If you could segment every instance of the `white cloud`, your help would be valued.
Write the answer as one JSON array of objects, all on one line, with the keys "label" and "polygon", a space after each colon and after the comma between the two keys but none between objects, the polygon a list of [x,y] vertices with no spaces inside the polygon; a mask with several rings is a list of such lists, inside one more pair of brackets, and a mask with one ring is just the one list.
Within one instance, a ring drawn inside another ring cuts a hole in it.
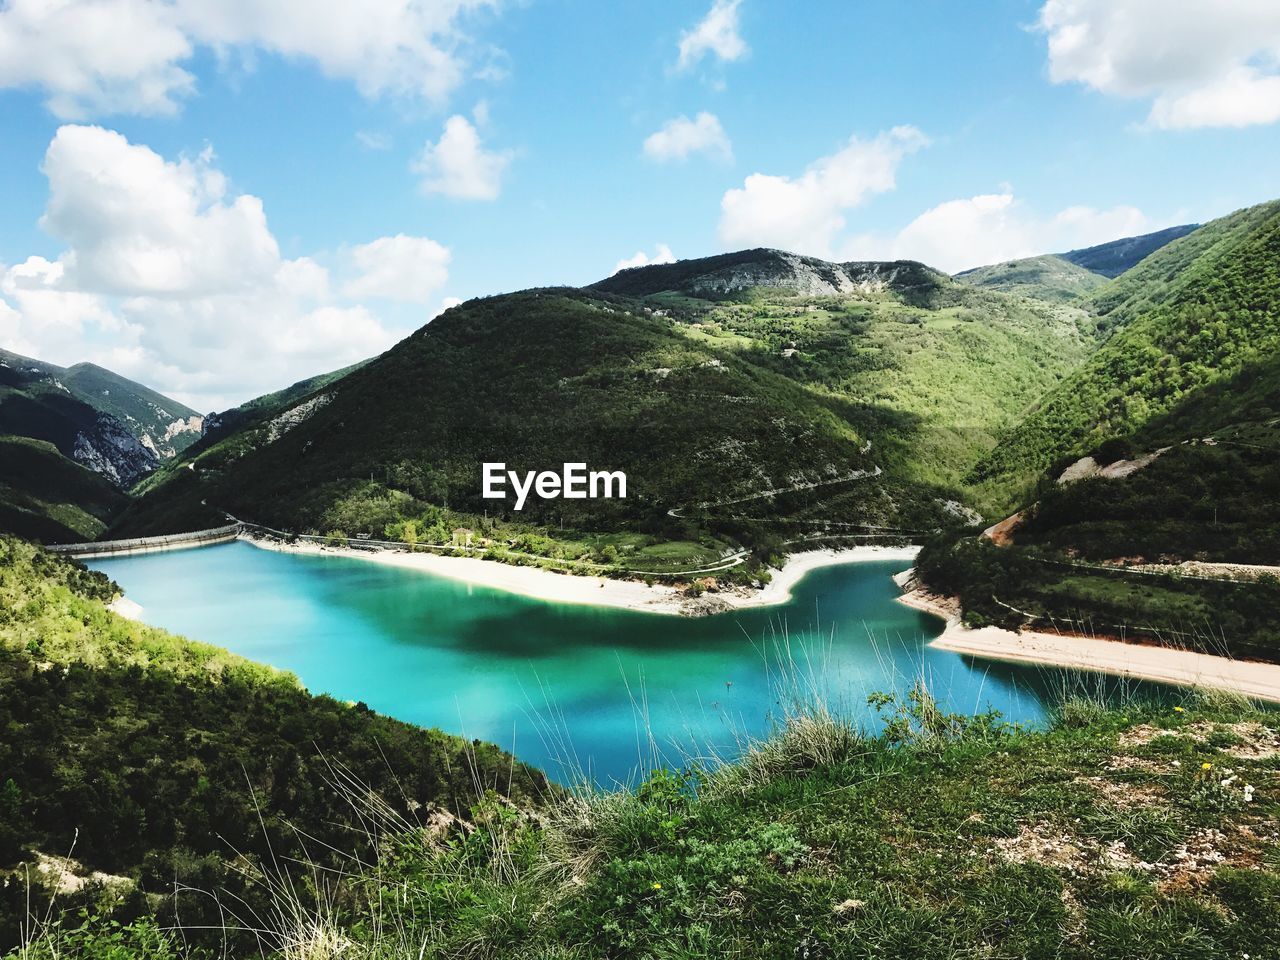
[{"label": "white cloud", "polygon": [[401,336],[360,300],[369,298],[422,304],[446,282],[450,252],[428,238],[397,235],[355,247],[341,267],[346,283],[332,284],[329,271],[312,257],[282,258],[258,197],[230,194],[209,150],[196,159],[168,160],[114,132],[97,127],[64,126],[54,135],[44,162],[50,193],[42,225],[66,246],[56,261],[34,257],[0,272],[0,346],[62,364],[91,359],[203,409],[220,408],[323,370],[335,368],[385,350]]},{"label": "white cloud", "polygon": [[66,262],[69,283],[77,289],[105,293],[155,295],[224,292],[230,286],[255,287],[270,279],[281,259],[258,198],[246,195],[227,199],[225,178],[213,166],[209,150],[197,159],[168,162],[145,146],[132,145],[118,132],[90,126],[63,126],[56,132],[41,166],[49,182],[50,197],[40,225],[75,252]]},{"label": "white cloud", "polygon": [[946,201],[924,212],[893,236],[862,235],[849,241],[841,252],[846,259],[914,259],[949,272],[1041,254],[1067,251],[1157,229],[1140,210],[1129,205],[1103,210],[1074,205],[1044,218],[1027,209],[1009,192]]},{"label": "white cloud", "polygon": [[735,61],[746,55],[750,51],[740,34],[738,9],[742,0],[714,0],[709,12],[697,25],[682,35],[679,45],[678,69],[686,69],[698,63],[709,52],[722,61]]},{"label": "white cloud", "polygon": [[114,113],[166,114],[175,112],[184,98],[194,93],[195,79],[184,67],[199,47],[221,54],[263,52],[314,63],[328,76],[353,81],[364,96],[397,95],[441,102],[466,76],[460,19],[471,10],[494,5],[495,0],[364,0],[360,4],[328,0],[11,0],[0,11],[0,86],[41,89],[52,112],[67,119]]},{"label": "white cloud", "polygon": [[687,159],[693,153],[706,153],[725,160],[731,159],[732,151],[730,142],[716,116],[705,111],[697,114],[696,118],[692,120],[683,115],[668,121],[657,131],[645,139],[643,147],[645,156],[659,162]]},{"label": "white cloud", "polygon": [[1272,0],[1223,0],[1171,3],[1166,0],[1048,0],[1040,10],[1039,28],[1047,34],[1050,78],[1056,83],[1079,82],[1107,94],[1152,100],[1148,123],[1160,128],[1237,127],[1275,122],[1280,119],[1280,6]]},{"label": "white cloud", "polygon": [[2,345],[16,352],[42,359],[68,358],[81,349],[83,333],[87,326],[119,335],[125,328],[125,323],[98,296],[64,288],[65,267],[63,263],[49,261],[41,257],[30,257],[24,262],[5,270],[0,281],[0,313],[7,317]]},{"label": "white cloud", "polygon": [[177,21],[175,8],[140,0],[50,2],[46,0],[12,0],[0,13],[0,87],[35,87],[45,92],[49,109],[61,117],[74,118],[96,113],[132,112],[162,115],[176,111],[178,100],[194,91],[194,77],[178,65],[193,53],[192,43]]},{"label": "white cloud", "polygon": [[655,264],[675,263],[676,259],[672,251],[668,245],[659,242],[655,247],[655,251],[652,257],[642,250],[636,252],[633,256],[618,261],[614,266],[613,274],[625,269]]},{"label": "white cloud", "polygon": [[1154,126],[1171,129],[1209,127],[1240,127],[1273,123],[1280,119],[1280,75],[1263,75],[1253,68],[1240,65],[1219,80],[1176,97],[1159,97],[1153,105],[1149,120]]},{"label": "white cloud", "polygon": [[413,164],[413,170],[423,176],[421,187],[426,193],[438,193],[458,199],[495,200],[500,193],[502,177],[512,158],[510,152],[485,150],[476,127],[461,114],[448,118],[439,141],[427,144],[418,160]]},{"label": "white cloud", "polygon": [[353,249],[352,260],[361,273],[343,287],[346,295],[356,298],[375,297],[412,303],[427,303],[447,280],[451,251],[432,239],[402,235],[384,237]]},{"label": "white cloud", "polygon": [[729,190],[722,197],[719,229],[720,243],[729,248],[771,246],[822,257],[830,257],[845,226],[844,211],[857,206],[871,196],[894,189],[897,166],[903,157],[929,143],[925,135],[912,126],[899,126],[868,141],[852,137],[841,150],[810,165],[802,175],[796,178],[755,173],[745,179],[743,187]]}]

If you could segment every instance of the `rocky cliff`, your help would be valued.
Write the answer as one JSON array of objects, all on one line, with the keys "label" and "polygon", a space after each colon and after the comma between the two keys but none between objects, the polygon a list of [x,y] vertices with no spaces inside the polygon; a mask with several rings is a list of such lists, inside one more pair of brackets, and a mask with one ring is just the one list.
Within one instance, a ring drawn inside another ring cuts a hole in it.
[{"label": "rocky cliff", "polygon": [[838,263],[767,248],[724,255],[628,269],[593,285],[593,289],[630,296],[643,296],[670,291],[711,298],[727,296],[750,289],[775,289],[809,297],[861,295],[870,296],[892,291],[910,297],[916,292],[934,290],[950,281],[945,275],[915,261],[859,261]]},{"label": "rocky cliff", "polygon": [[77,433],[71,453],[72,460],[106,477],[122,489],[126,489],[159,466],[161,458],[150,444],[139,439],[122,422],[108,414],[99,414],[91,425]]}]

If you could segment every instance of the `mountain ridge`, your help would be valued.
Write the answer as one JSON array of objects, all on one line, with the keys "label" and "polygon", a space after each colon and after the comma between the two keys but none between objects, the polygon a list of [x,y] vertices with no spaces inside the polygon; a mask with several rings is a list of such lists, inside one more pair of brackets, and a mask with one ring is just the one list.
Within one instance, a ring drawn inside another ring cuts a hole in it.
[{"label": "mountain ridge", "polygon": [[200,438],[203,416],[193,409],[148,387],[91,362],[81,362],[64,367],[0,349],[0,366],[18,370],[42,379],[55,389],[59,389],[117,420],[161,460],[170,458]]},{"label": "mountain ridge", "polygon": [[[443,314],[382,355],[275,416],[200,447],[148,480],[111,535],[144,535],[213,523],[214,507],[276,528],[396,537],[410,519],[418,532],[511,523],[506,541],[532,536],[554,554],[562,531],[619,537],[640,531],[655,551],[661,542],[699,543],[713,554],[745,541],[774,544],[789,534],[772,519],[792,514],[810,525],[825,517],[869,529],[930,529],[964,515],[956,482],[1014,418],[1078,359],[1085,345],[1082,313],[972,289],[920,264],[863,262],[841,265],[760,250],[635,270],[587,288],[542,288],[469,301]],[[519,516],[479,497],[479,464],[490,460],[523,470],[577,462],[629,473],[628,501],[534,503]],[[723,516],[731,511],[671,510],[744,498],[763,519]],[[759,496],[761,491],[803,490],[808,494]],[[846,289],[819,297],[796,291]]]},{"label": "mountain ridge", "polygon": [[806,296],[831,296],[858,293],[878,293],[891,288],[901,290],[926,287],[947,275],[914,260],[833,262],[772,248],[753,248],[719,255],[681,260],[668,264],[651,264],[624,269],[585,288],[633,296],[641,296],[675,290],[700,295],[725,296],[755,288],[775,288]]},{"label": "mountain ridge", "polygon": [[1117,277],[1165,245],[1196,230],[1201,225],[1192,223],[1175,226],[1145,234],[1115,240],[1056,254],[1063,259],[1110,279]]}]

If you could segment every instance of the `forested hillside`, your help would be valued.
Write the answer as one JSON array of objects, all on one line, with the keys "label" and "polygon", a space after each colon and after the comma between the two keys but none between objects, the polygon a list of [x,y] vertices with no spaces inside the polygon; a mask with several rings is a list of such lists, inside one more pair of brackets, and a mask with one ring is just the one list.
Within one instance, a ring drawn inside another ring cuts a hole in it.
[{"label": "forested hillside", "polygon": [[128,497],[108,480],[67,458],[51,443],[22,436],[0,436],[0,530],[48,543],[96,540],[127,504]]},{"label": "forested hillside", "polygon": [[0,350],[0,530],[52,543],[97,539],[125,506],[129,487],[200,436],[201,419],[194,411],[147,388],[87,362],[64,368]]},{"label": "forested hillside", "polygon": [[[225,922],[228,907],[247,919],[267,894],[260,869],[287,878],[303,896],[313,874],[290,861],[304,855],[333,869],[370,854],[375,839],[363,831],[363,813],[350,799],[374,790],[408,822],[430,820],[435,809],[465,813],[487,787],[527,802],[545,797],[546,781],[494,747],[420,729],[374,714],[363,706],[310,695],[289,675],[118,617],[102,605],[119,592],[105,577],[11,537],[0,537],[0,871],[0,950],[13,946],[24,923],[45,915],[56,894],[53,916],[73,917],[80,907],[120,919],[156,914],[170,923],[178,915],[195,929]],[[175,884],[203,891],[174,900]]]},{"label": "forested hillside", "polygon": [[271,420],[307,398],[369,362],[365,360],[331,372],[310,377],[277,391],[260,396],[228,410],[208,415],[205,419],[204,434],[194,446],[193,454],[207,448],[222,438],[234,432],[241,432],[252,426],[268,427]]},{"label": "forested hillside", "polygon": [[162,460],[170,458],[199,439],[201,435],[201,416],[197,411],[152,389],[92,363],[81,363],[65,368],[0,350],[0,366],[26,374],[29,380],[65,394],[120,422],[136,439]]},{"label": "forested hillside", "polygon": [[0,443],[7,455],[0,464],[0,530],[53,541],[96,539],[125,503],[124,489],[158,465],[159,458],[111,414],[97,410],[36,369],[0,364]]},{"label": "forested hillside", "polygon": [[1068,302],[1084,300],[1093,292],[1106,285],[1106,281],[1124,273],[1167,244],[1197,229],[1197,225],[1184,225],[1140,236],[1125,238],[1065,253],[1036,256],[966,270],[956,275],[956,279],[973,285],[1053,302]]},{"label": "forested hillside", "polygon": [[1114,278],[1130,269],[1157,250],[1169,243],[1197,229],[1198,224],[1186,224],[1138,236],[1123,238],[1094,246],[1070,251],[1059,255],[1063,259],[1104,277]]},{"label": "forested hillside", "polygon": [[1102,275],[1094,273],[1059,256],[1045,255],[976,268],[956,275],[957,280],[976,286],[1022,296],[1033,297],[1049,302],[1069,302],[1082,300],[1107,282]]},{"label": "forested hillside", "polygon": [[1211,223],[1166,246],[1093,296],[1100,329],[1111,332],[1106,342],[1003,441],[974,471],[974,481],[1005,494],[1010,507],[1029,493],[1033,481],[1055,464],[1085,454],[1109,439],[1183,440],[1160,432],[1161,423],[1180,423],[1203,433],[1266,414],[1241,405],[1273,376],[1280,340],[1280,201],[1240,211]]},{"label": "forested hillside", "polygon": [[[382,534],[411,518],[419,531],[481,524],[483,511],[543,527],[552,538],[566,531],[640,531],[665,540],[696,539],[702,505],[750,498],[732,513],[767,518],[791,515],[917,530],[953,523],[966,497],[960,481],[1008,425],[1080,360],[1086,347],[1083,313],[973,289],[917,264],[828,264],[769,251],[627,271],[588,290],[552,289],[483,299],[452,309],[385,354],[268,420],[230,435],[157,473],[116,529],[124,535],[163,532],[218,521],[213,507],[285,529]],[[479,500],[479,465],[500,460],[521,471],[576,461],[628,473],[627,501],[532,502],[518,519],[503,504]],[[715,536],[749,540],[755,534],[735,520],[734,530],[715,525]]]},{"label": "forested hillside", "polygon": [[989,541],[948,536],[928,545],[918,567],[930,588],[961,597],[969,622],[1077,630],[1222,652],[1237,657],[1280,661],[1280,411],[1280,203],[1240,210],[1169,244],[1092,296],[1104,342],[1092,357],[1017,427],[973,473],[981,488],[1009,493],[1004,512],[1022,510]]}]

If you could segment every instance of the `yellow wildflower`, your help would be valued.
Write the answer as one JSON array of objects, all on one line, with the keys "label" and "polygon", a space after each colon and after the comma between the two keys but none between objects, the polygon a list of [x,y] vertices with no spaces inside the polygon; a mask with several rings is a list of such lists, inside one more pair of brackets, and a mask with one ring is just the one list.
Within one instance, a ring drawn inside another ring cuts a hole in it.
[{"label": "yellow wildflower", "polygon": [[661,890],[662,886],[660,882],[654,882],[652,885],[652,889],[657,890]]},{"label": "yellow wildflower", "polygon": [[1184,708],[1180,706],[1176,706],[1173,708],[1174,712],[1185,712]]},{"label": "yellow wildflower", "polygon": [[1212,769],[1212,763],[1208,762],[1203,762],[1201,765],[1201,769],[1206,771]]}]

